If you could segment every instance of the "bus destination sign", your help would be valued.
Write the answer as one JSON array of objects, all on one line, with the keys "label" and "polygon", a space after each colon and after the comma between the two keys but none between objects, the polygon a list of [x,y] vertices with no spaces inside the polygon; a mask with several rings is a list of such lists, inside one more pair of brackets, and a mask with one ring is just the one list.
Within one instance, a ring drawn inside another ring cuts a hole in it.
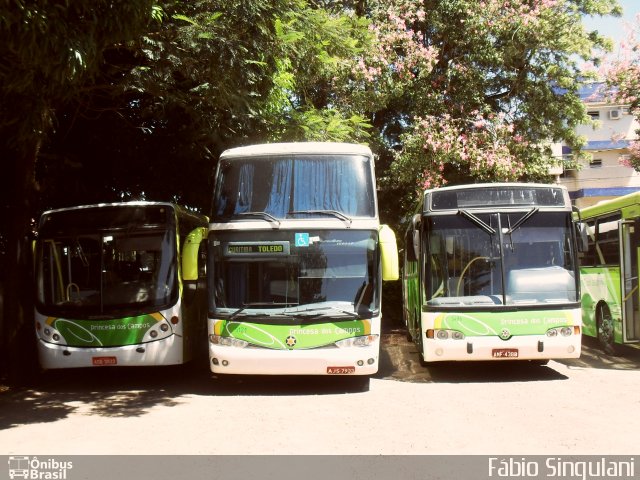
[{"label": "bus destination sign", "polygon": [[224,251],[226,256],[259,256],[263,255],[267,256],[280,255],[288,255],[290,252],[290,246],[288,241],[278,241],[274,242],[261,242],[257,243],[251,242],[233,242],[227,243]]}]

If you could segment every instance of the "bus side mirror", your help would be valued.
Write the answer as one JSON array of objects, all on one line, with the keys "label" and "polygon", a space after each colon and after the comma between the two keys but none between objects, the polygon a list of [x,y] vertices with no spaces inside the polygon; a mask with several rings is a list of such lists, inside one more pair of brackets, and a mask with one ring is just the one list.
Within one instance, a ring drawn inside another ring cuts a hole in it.
[{"label": "bus side mirror", "polygon": [[207,230],[205,227],[200,227],[193,230],[188,234],[182,247],[182,256],[181,260],[182,266],[182,279],[185,281],[197,281],[199,276],[199,247],[204,238],[206,238]]},{"label": "bus side mirror", "polygon": [[381,225],[379,229],[379,241],[381,252],[382,274],[382,279],[386,281],[394,280],[398,280],[399,276],[399,270],[398,253],[395,234],[389,226],[385,225]]},{"label": "bus side mirror", "polygon": [[420,237],[421,217],[420,213],[413,216],[412,223],[413,230],[412,237],[412,245],[414,258],[417,259],[420,257]]},{"label": "bus side mirror", "polygon": [[579,252],[586,252],[588,249],[588,228],[586,224],[582,222],[578,222],[575,224],[577,236],[577,246]]}]

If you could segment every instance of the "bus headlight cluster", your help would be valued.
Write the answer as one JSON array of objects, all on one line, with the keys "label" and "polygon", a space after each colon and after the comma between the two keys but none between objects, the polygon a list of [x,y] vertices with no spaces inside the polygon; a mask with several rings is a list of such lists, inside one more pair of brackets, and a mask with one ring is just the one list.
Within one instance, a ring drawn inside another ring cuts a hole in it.
[{"label": "bus headlight cluster", "polygon": [[352,337],[335,342],[335,345],[340,348],[361,347],[365,347],[374,344],[378,337],[378,335],[367,335],[363,336]]},{"label": "bus headlight cluster", "polygon": [[64,343],[64,340],[62,336],[59,331],[52,327],[47,325],[43,328],[39,322],[36,322],[36,329],[39,337],[45,341],[52,343]]},{"label": "bus headlight cluster", "polygon": [[142,340],[143,342],[147,342],[164,339],[170,337],[173,333],[170,324],[165,320],[164,320],[156,324],[146,332]]},{"label": "bus headlight cluster", "polygon": [[232,337],[224,337],[217,335],[211,334],[209,338],[211,344],[222,346],[226,346],[240,348],[244,348],[250,344],[246,341]]},{"label": "bus headlight cluster", "polygon": [[449,339],[458,340],[462,340],[466,337],[462,332],[454,330],[438,329],[436,330],[430,329],[426,331],[426,337],[431,339],[436,338],[440,340],[445,340]]},{"label": "bus headlight cluster", "polygon": [[567,326],[563,327],[558,327],[547,330],[546,335],[549,337],[556,337],[560,336],[564,337],[568,337],[575,333],[576,335],[580,333],[579,327],[570,327]]}]

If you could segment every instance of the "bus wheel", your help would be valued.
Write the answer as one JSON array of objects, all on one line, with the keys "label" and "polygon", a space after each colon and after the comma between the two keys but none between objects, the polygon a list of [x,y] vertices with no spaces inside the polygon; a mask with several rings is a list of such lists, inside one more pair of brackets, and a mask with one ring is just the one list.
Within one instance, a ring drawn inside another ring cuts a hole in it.
[{"label": "bus wheel", "polygon": [[357,375],[345,377],[347,390],[351,393],[364,392],[369,391],[370,387],[370,376],[366,375]]},{"label": "bus wheel", "polygon": [[540,360],[530,360],[528,361],[530,365],[543,366],[544,366],[548,365],[549,359],[544,359]]},{"label": "bus wheel", "polygon": [[597,337],[601,347],[605,353],[612,355],[615,353],[614,338],[614,326],[612,317],[610,311],[607,306],[603,305],[598,307],[597,322]]}]

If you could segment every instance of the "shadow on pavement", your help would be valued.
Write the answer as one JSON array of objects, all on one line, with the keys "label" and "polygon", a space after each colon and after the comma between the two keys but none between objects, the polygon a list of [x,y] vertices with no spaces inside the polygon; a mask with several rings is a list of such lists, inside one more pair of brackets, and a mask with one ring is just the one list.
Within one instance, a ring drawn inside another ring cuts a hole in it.
[{"label": "shadow on pavement", "polygon": [[232,376],[216,377],[207,368],[207,363],[167,367],[127,368],[103,368],[48,371],[42,374],[29,385],[13,387],[0,386],[0,430],[27,424],[58,421],[73,413],[111,417],[134,417],[146,414],[149,409],[156,406],[175,406],[187,401],[186,396],[267,396],[316,395],[343,394],[369,391],[369,377],[287,376]]},{"label": "shadow on pavement", "polygon": [[640,349],[638,344],[632,345],[616,346],[616,351],[614,355],[605,353],[601,348],[596,339],[589,337],[583,337],[582,346],[581,357],[577,359],[557,360],[558,362],[570,367],[618,370],[635,370],[640,369]]}]

